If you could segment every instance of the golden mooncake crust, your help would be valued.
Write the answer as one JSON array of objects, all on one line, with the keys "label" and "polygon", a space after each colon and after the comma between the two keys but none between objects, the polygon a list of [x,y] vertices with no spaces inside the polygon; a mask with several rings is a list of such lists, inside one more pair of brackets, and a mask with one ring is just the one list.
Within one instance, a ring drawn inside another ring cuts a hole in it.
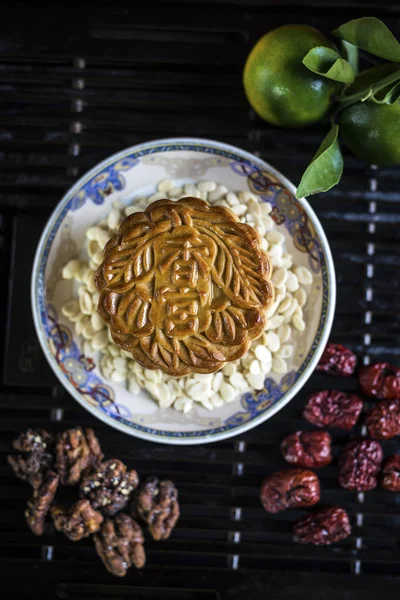
[{"label": "golden mooncake crust", "polygon": [[123,221],[116,236],[109,241],[104,250],[104,259],[95,275],[95,283],[100,295],[98,309],[102,318],[109,326],[114,341],[121,348],[129,352],[144,368],[157,369],[176,376],[192,373],[210,373],[219,369],[225,362],[238,359],[246,352],[252,340],[261,334],[265,326],[265,312],[273,301],[274,293],[270,280],[271,270],[269,259],[261,248],[259,235],[251,226],[241,223],[230,209],[219,206],[211,206],[198,198],[186,197],[176,202],[169,200],[159,200],[149,205],[145,211],[132,214]]}]

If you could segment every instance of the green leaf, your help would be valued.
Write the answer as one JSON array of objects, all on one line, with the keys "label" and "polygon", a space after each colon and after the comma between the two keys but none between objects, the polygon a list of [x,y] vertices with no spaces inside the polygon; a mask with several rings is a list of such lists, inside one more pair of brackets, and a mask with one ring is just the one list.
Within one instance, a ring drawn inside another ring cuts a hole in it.
[{"label": "green leaf", "polygon": [[363,102],[370,99],[379,103],[392,103],[396,102],[396,93],[397,85],[400,81],[400,72],[399,65],[394,63],[387,63],[359,73],[355,81],[338,100],[340,104],[337,112],[341,112],[342,110],[355,103],[361,101]]},{"label": "green leaf", "polygon": [[384,59],[396,62],[400,62],[400,44],[383,22],[374,17],[364,17],[347,22],[332,32],[333,35],[354,45],[361,49]]},{"label": "green leaf", "polygon": [[343,160],[338,141],[337,139],[339,128],[337,124],[333,124],[331,129],[321,144],[318,150],[303,175],[296,193],[296,197],[300,198],[329,190],[339,182],[343,171]]},{"label": "green leaf", "polygon": [[356,74],[358,74],[359,70],[359,51],[357,47],[350,43],[344,40],[341,40],[342,52],[347,61],[349,62]]},{"label": "green leaf", "polygon": [[332,49],[322,46],[318,46],[311,49],[303,59],[303,63],[308,69],[317,74],[332,80],[347,84],[351,84],[355,78],[355,71],[349,62],[341,57],[339,53]]},{"label": "green leaf", "polygon": [[398,82],[388,86],[379,88],[377,91],[371,93],[367,98],[378,104],[387,104],[391,105],[400,102],[400,82]]}]

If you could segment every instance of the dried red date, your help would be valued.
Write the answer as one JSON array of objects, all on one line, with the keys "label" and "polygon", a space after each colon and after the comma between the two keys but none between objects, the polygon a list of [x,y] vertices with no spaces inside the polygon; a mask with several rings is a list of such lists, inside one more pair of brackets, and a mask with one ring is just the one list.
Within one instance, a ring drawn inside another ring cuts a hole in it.
[{"label": "dried red date", "polygon": [[390,439],[400,434],[400,401],[392,400],[387,400],[379,401],[371,410],[366,417],[365,422],[370,436],[377,439]]},{"label": "dried red date", "polygon": [[377,478],[380,470],[383,457],[383,452],[379,443],[373,440],[364,439],[350,441],[343,447],[338,459],[338,468],[339,466],[338,478],[339,484],[344,488],[353,491],[368,491],[374,489],[377,484]]},{"label": "dried red date", "polygon": [[303,412],[304,418],[311,423],[319,427],[331,426],[349,430],[356,424],[363,406],[363,402],[358,396],[335,390],[321,390],[310,395]]},{"label": "dried red date", "polygon": [[310,468],[317,468],[325,466],[332,461],[331,450],[331,437],[328,432],[320,431],[305,432],[301,431],[297,432],[287,436],[282,440],[281,447],[282,455],[287,462],[301,467]]},{"label": "dried red date", "polygon": [[400,492],[400,455],[393,455],[388,457],[384,463],[381,475],[381,484],[383,488],[389,491],[396,492]]},{"label": "dried red date", "polygon": [[361,390],[367,395],[381,399],[400,400],[400,369],[386,362],[367,366],[361,367],[359,371],[359,382]]},{"label": "dried red date", "polygon": [[160,481],[155,477],[149,477],[140,487],[132,504],[131,510],[134,517],[138,517],[147,523],[150,532],[154,540],[164,540],[169,537],[180,515],[180,508],[178,500],[178,491],[172,481]]},{"label": "dried red date", "polygon": [[59,479],[58,475],[50,470],[44,478],[40,486],[34,492],[32,499],[28,502],[25,514],[28,524],[35,535],[42,535],[44,531],[44,525],[47,514],[53,501],[58,487]]},{"label": "dried red date", "polygon": [[298,522],[294,527],[294,540],[302,544],[327,545],[332,544],[344,539],[350,535],[351,529],[349,518],[345,510],[337,506],[320,509],[314,512],[304,519]]},{"label": "dried red date", "polygon": [[89,536],[98,531],[104,519],[101,513],[93,509],[88,500],[80,500],[69,509],[60,505],[56,505],[51,508],[51,514],[56,530],[62,532],[72,541],[77,541]]},{"label": "dried red date", "polygon": [[116,576],[122,577],[126,575],[128,569],[133,565],[137,568],[141,568],[145,565],[146,558],[143,544],[144,540],[143,534],[139,525],[129,516],[123,513],[116,516],[114,520],[108,518],[103,524],[99,532],[93,536],[96,550],[107,570],[111,573]]},{"label": "dried red date", "polygon": [[303,469],[288,469],[273,473],[265,478],[261,486],[260,495],[261,502],[267,512],[276,513],[289,508],[310,506],[316,504],[320,498],[320,483],[317,475],[311,471]]},{"label": "dried red date", "polygon": [[356,355],[349,349],[342,345],[338,344],[328,343],[324,351],[317,367],[317,370],[324,372],[330,375],[339,376],[350,376],[354,373],[357,361]]},{"label": "dried red date", "polygon": [[137,473],[134,470],[128,471],[125,465],[119,460],[112,459],[99,464],[96,470],[85,473],[82,479],[81,486],[81,494],[89,499],[94,509],[101,510],[106,516],[112,516],[127,505],[130,496],[132,492],[137,486],[139,482]]},{"label": "dried red date", "polygon": [[85,432],[80,427],[67,430],[59,436],[56,447],[56,469],[60,477],[60,482],[64,485],[73,485],[79,482],[82,472],[89,467],[94,467],[102,460],[103,456],[99,443],[92,429],[86,429]]}]

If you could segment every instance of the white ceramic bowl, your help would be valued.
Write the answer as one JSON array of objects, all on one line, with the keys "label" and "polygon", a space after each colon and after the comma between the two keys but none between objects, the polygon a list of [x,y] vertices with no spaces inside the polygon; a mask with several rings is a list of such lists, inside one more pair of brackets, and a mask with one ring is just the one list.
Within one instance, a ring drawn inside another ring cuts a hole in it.
[{"label": "white ceramic bowl", "polygon": [[[330,250],[320,222],[306,200],[295,200],[295,187],[270,165],[241,149],[211,140],[184,138],[158,140],[129,148],[103,161],[80,179],[61,200],[48,221],[38,246],[34,264],[31,290],[34,322],[42,348],[53,371],[70,394],[96,417],[125,433],[156,442],[185,445],[218,441],[239,434],[256,426],[275,414],[300,390],[315,368],[329,336],[334,312],[336,291],[334,270]],[[244,394],[233,402],[211,412],[198,405],[187,415],[170,408],[160,408],[145,391],[134,397],[121,385],[104,379],[94,361],[95,368],[83,356],[80,338],[74,334],[70,324],[61,314],[61,306],[73,296],[73,281],[61,281],[61,268],[81,249],[87,228],[104,218],[116,199],[128,205],[136,197],[155,193],[157,182],[166,178],[175,179],[178,185],[203,179],[215,180],[232,190],[250,190],[273,205],[272,217],[285,237],[288,250],[294,254],[294,263],[309,266],[314,275],[305,310],[306,330],[295,342],[295,350],[286,375],[267,375],[262,392]]]}]

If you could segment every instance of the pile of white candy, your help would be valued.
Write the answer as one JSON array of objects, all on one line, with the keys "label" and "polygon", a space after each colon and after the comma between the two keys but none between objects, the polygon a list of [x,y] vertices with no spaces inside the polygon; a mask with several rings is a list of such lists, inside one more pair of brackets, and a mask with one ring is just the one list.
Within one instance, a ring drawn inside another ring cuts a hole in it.
[{"label": "pile of white candy", "polygon": [[[77,297],[70,300],[62,308],[62,312],[75,326],[75,332],[84,338],[82,350],[88,357],[100,351],[100,367],[104,377],[120,384],[125,384],[132,394],[138,394],[141,388],[145,388],[162,407],[172,407],[185,413],[190,412],[195,402],[211,410],[234,400],[237,395],[251,389],[263,390],[265,376],[271,371],[282,374],[288,371],[287,360],[293,355],[294,347],[290,342],[293,327],[299,332],[305,331],[303,308],[307,300],[306,288],[313,282],[312,273],[305,266],[293,266],[293,256],[285,250],[284,236],[278,231],[270,213],[272,208],[269,203],[263,202],[250,192],[230,193],[227,188],[212,181],[200,181],[197,185],[189,184],[176,188],[173,181],[165,180],[158,185],[158,192],[150,197],[137,198],[132,206],[125,207],[115,202],[106,219],[86,231],[89,262],[76,259],[68,262],[62,271],[63,279],[75,279],[78,283]],[[275,301],[268,311],[266,328],[262,336],[253,342],[247,354],[237,361],[227,363],[221,370],[213,374],[194,374],[177,379],[158,370],[147,370],[142,367],[127,353],[114,344],[105,325],[97,312],[98,295],[94,283],[94,272],[102,261],[102,249],[111,237],[115,235],[122,220],[126,216],[144,209],[149,203],[162,198],[178,199],[185,196],[198,197],[210,203],[227,206],[239,217],[240,221],[254,227],[262,237],[262,248],[268,252],[273,268],[272,282],[275,288]]]}]

